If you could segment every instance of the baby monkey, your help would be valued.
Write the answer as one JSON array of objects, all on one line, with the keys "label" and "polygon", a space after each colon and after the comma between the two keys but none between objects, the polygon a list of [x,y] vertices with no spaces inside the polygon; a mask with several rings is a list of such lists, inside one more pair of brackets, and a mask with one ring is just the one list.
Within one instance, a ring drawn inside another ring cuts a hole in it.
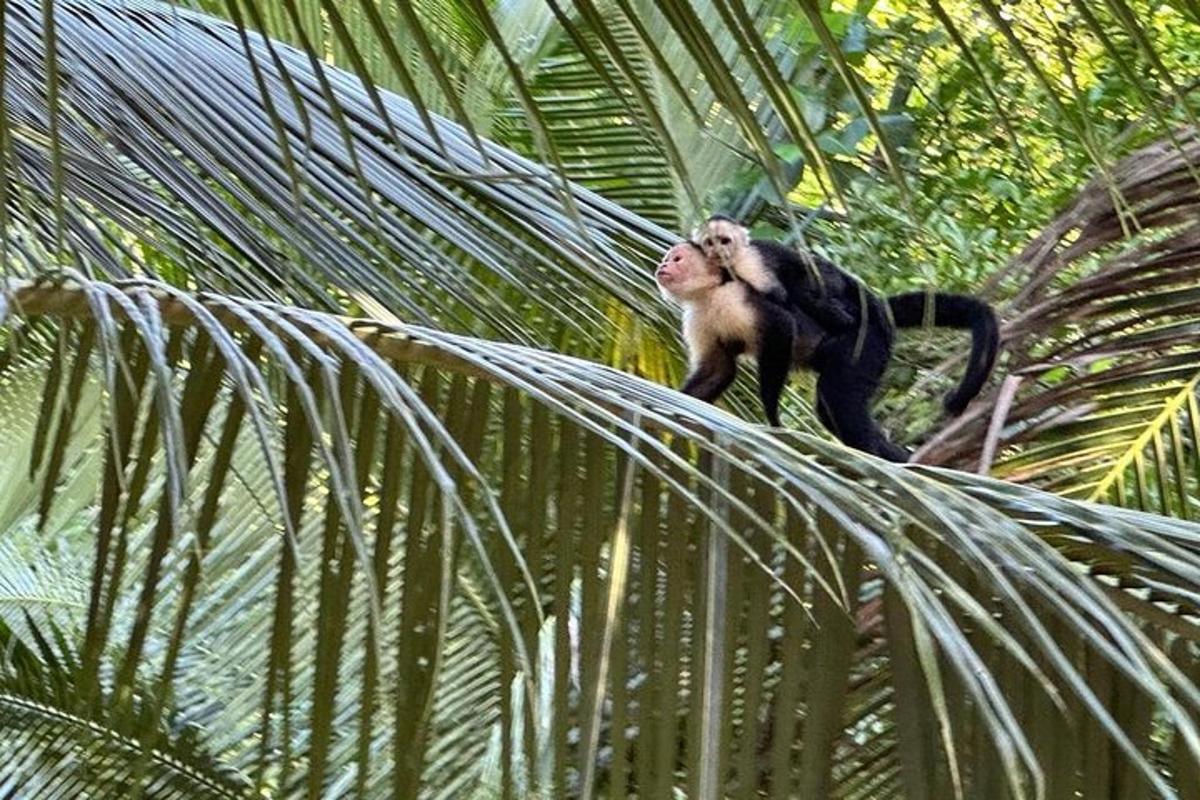
[{"label": "baby monkey", "polygon": [[750,240],[747,229],[727,217],[715,215],[693,232],[693,238],[710,260],[730,271],[735,278],[745,282],[758,292],[779,304],[796,308],[808,315],[829,332],[845,330],[856,326],[865,299],[856,280],[827,260],[811,252],[803,256],[783,244],[769,240]]}]

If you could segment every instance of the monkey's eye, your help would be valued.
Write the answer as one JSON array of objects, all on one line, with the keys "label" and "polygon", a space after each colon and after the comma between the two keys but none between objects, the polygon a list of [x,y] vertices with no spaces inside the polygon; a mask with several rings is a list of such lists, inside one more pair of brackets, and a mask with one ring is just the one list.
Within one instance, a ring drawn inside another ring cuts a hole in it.
[{"label": "monkey's eye", "polygon": [[711,237],[704,239],[704,242],[705,246],[711,246],[713,243],[713,239]]},{"label": "monkey's eye", "polygon": [[682,258],[682,256],[677,254],[672,260],[674,262],[679,262]]},{"label": "monkey's eye", "polygon": [[721,240],[720,240],[722,244],[727,245],[731,242],[731,238],[726,236],[727,237],[721,237]]}]

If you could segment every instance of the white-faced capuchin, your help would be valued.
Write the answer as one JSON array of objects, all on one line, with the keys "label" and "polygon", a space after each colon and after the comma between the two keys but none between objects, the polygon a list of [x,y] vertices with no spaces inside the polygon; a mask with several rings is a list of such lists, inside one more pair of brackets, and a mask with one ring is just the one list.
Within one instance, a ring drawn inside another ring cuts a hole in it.
[{"label": "white-faced capuchin", "polygon": [[[843,443],[893,461],[908,461],[909,452],[890,442],[871,416],[870,406],[891,355],[895,328],[921,327],[932,298],[932,325],[971,330],[972,344],[967,369],[959,385],[943,400],[947,412],[958,415],[976,395],[990,374],[998,348],[998,328],[995,314],[987,304],[970,296],[941,293],[911,292],[883,299],[831,263],[812,253],[807,260],[780,243],[750,239],[745,228],[726,218],[716,216],[698,230],[697,238],[707,263],[702,267],[692,263],[693,270],[725,269],[752,290],[744,294],[742,306],[725,301],[711,307],[716,309],[696,318],[714,327],[689,332],[687,305],[707,305],[704,297],[694,292],[685,304],[685,339],[692,354],[693,375],[721,374],[730,367],[707,360],[693,348],[693,342],[704,342],[715,331],[723,331],[725,323],[714,321],[719,315],[744,316],[746,308],[786,309],[806,331],[806,353],[802,363],[794,358],[789,366],[808,366],[818,374],[816,411],[823,424]],[[774,394],[776,405],[766,410],[771,424],[777,424],[777,400],[787,373],[776,378],[777,366],[765,368],[760,358],[760,382],[780,383]],[[721,389],[705,399],[714,400],[732,381],[732,370],[724,383],[711,379]],[[682,391],[701,396],[689,390],[694,382],[690,377]],[[760,329],[756,336],[762,338],[769,333]],[[756,353],[765,350],[760,341]],[[659,280],[665,292],[672,292]]]}]

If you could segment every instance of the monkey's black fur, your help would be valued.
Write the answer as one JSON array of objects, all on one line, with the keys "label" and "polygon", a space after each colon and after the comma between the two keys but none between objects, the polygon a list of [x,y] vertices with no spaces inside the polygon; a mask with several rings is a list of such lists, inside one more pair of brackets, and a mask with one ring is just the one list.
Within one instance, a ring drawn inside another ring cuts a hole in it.
[{"label": "monkey's black fur", "polygon": [[[956,416],[964,411],[969,402],[977,395],[989,377],[997,356],[999,341],[998,323],[994,311],[983,301],[967,295],[939,292],[932,295],[934,303],[932,319],[932,326],[970,330],[972,341],[966,370],[957,387],[945,396],[943,405],[947,413]],[[914,328],[923,326],[930,296],[927,292],[911,292],[887,297],[894,325],[899,328]]]},{"label": "monkey's black fur", "polygon": [[[895,328],[922,327],[930,295],[923,292],[912,292],[885,298],[891,314],[890,324],[879,297],[869,296],[867,322],[864,329],[854,328],[827,335],[813,357],[811,367],[817,374],[817,411],[822,423],[846,444],[893,461],[908,461],[909,454],[902,448],[890,442],[871,416],[870,403],[880,385],[892,352]],[[944,398],[944,409],[953,416],[959,414],[978,393],[991,372],[998,349],[998,328],[994,314],[988,305],[973,297],[944,293],[933,293],[933,326],[969,329],[972,334],[971,352],[966,370],[958,386]]]},{"label": "monkey's black fur", "polygon": [[800,309],[812,317],[830,332],[856,327],[863,307],[858,294],[859,283],[831,262],[811,252],[806,259],[789,247],[771,240],[751,240],[750,244],[758,251],[762,260],[769,267],[776,264],[776,273],[782,285],[782,295],[777,290],[767,293],[771,299]]},{"label": "monkey's black fur", "polygon": [[[793,346],[796,335],[795,315],[787,309],[765,298],[747,287],[757,322],[758,342],[753,354],[757,363],[760,400],[769,423],[774,426],[781,425],[778,414],[779,400],[793,365]],[[737,338],[719,338],[708,352],[707,356],[688,377],[680,391],[708,402],[714,401],[726,390],[736,377],[737,357],[748,352],[747,342]]]},{"label": "monkey's black fur", "polygon": [[894,335],[882,303],[876,296],[868,297],[866,321],[861,325],[829,333],[818,348],[810,365],[817,374],[816,406],[819,419],[840,440],[847,445],[896,462],[907,462],[910,453],[888,440],[871,415],[871,402],[879,387],[892,352]]}]

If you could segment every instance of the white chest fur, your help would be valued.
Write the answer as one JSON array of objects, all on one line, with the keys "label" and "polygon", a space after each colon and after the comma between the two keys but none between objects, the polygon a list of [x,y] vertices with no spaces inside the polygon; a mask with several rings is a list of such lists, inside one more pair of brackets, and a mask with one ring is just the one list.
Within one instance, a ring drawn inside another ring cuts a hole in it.
[{"label": "white chest fur", "polygon": [[690,353],[696,356],[704,353],[717,341],[738,341],[744,343],[746,351],[754,352],[757,344],[757,321],[753,306],[747,301],[745,285],[737,282],[729,282],[710,292],[703,303],[689,305],[684,309],[683,324],[683,334]]}]

